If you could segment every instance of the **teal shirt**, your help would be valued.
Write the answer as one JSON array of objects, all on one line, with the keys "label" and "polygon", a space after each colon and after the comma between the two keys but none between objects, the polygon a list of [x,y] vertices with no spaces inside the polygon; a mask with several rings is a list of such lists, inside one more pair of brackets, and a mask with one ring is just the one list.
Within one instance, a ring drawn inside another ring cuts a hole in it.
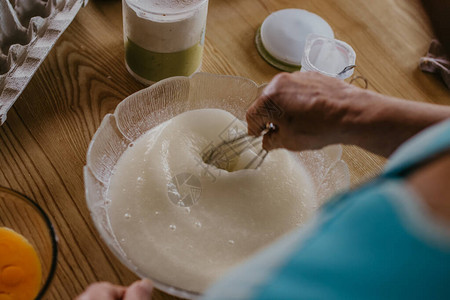
[{"label": "teal shirt", "polygon": [[305,227],[289,234],[256,255],[250,260],[234,269],[206,292],[204,299],[450,299],[450,224],[440,224],[430,215],[419,196],[405,180],[405,176],[420,165],[439,154],[450,150],[450,121],[446,121],[428,129],[404,144],[392,156],[382,175],[356,190],[337,196],[329,201],[319,212],[315,219]]}]

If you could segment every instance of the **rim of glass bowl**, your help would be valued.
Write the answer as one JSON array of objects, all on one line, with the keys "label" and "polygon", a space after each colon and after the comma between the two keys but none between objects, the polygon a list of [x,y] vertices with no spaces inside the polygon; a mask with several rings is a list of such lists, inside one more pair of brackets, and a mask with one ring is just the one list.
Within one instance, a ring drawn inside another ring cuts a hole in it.
[{"label": "rim of glass bowl", "polygon": [[48,275],[43,285],[39,291],[35,299],[39,300],[44,296],[48,289],[54,276],[56,269],[58,253],[58,249],[57,242],[58,239],[52,223],[51,223],[50,219],[44,210],[33,200],[23,194],[8,188],[0,186],[0,192],[8,193],[23,201],[32,207],[36,210],[43,220],[47,227],[48,231],[51,241],[52,247],[52,251],[51,264]]},{"label": "rim of glass bowl", "polygon": [[[105,115],[100,125],[97,129],[90,143],[87,151],[86,164],[84,168],[85,198],[94,224],[101,239],[108,247],[119,261],[133,273],[142,278],[148,278],[152,280],[156,288],[171,295],[183,298],[192,299],[200,297],[202,293],[191,291],[167,284],[152,278],[151,274],[144,274],[133,266],[131,262],[127,260],[123,253],[112,243],[115,241],[107,239],[109,234],[114,240],[115,238],[110,232],[106,232],[102,226],[100,221],[95,218],[95,211],[99,205],[91,203],[90,198],[99,196],[91,189],[95,188],[92,185],[94,180],[96,185],[100,183],[104,188],[108,188],[104,180],[99,178],[97,173],[93,171],[90,158],[93,147],[102,131],[99,129],[110,126],[103,123],[109,118],[114,118],[114,122],[117,122],[117,116],[118,108],[125,105],[129,99],[143,93],[148,90],[157,89],[168,82],[183,79],[187,79],[190,81],[196,79],[201,80],[207,77],[214,79],[233,79],[245,81],[254,87],[256,91],[261,91],[267,84],[256,84],[253,80],[239,76],[212,74],[199,72],[187,77],[183,76],[171,77],[160,81],[148,87],[134,93],[125,98],[116,108],[113,113]],[[347,181],[346,188],[350,184],[348,167],[344,175]],[[126,138],[130,144],[134,142]],[[125,137],[123,132],[119,133]],[[335,146],[340,148],[342,150],[341,146]],[[120,131],[117,127],[116,129]]]}]

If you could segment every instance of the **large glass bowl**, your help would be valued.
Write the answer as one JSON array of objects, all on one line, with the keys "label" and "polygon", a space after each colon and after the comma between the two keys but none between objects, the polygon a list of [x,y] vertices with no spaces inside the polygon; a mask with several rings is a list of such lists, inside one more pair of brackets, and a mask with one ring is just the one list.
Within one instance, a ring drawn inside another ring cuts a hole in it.
[{"label": "large glass bowl", "polygon": [[0,227],[6,227],[25,237],[36,251],[41,264],[42,274],[42,279],[40,289],[35,299],[42,299],[48,288],[53,278],[56,267],[57,259],[57,238],[53,227],[48,216],[44,211],[37,203],[23,195],[6,188],[0,186]]},{"label": "large glass bowl", "polygon": [[[225,110],[231,113],[241,120],[245,120],[246,110],[261,92],[264,86],[259,86],[252,81],[241,77],[198,73],[188,77],[174,77],[159,82],[128,97],[118,105],[114,113],[106,115],[91,142],[87,154],[87,164],[84,168],[84,175],[87,203],[93,220],[102,238],[115,255],[132,271],[141,277],[155,278],[154,274],[142,274],[127,258],[115,237],[110,225],[106,209],[106,194],[112,173],[117,161],[130,144],[150,129],[179,114],[190,110],[208,108],[217,108]],[[297,154],[299,158],[306,166],[313,180],[316,190],[316,194],[321,203],[337,191],[347,188],[349,184],[349,171],[346,163],[341,160],[342,148],[338,145],[315,151],[306,151]],[[155,287],[167,293],[184,298],[195,298],[199,294],[180,289],[154,280]]]}]

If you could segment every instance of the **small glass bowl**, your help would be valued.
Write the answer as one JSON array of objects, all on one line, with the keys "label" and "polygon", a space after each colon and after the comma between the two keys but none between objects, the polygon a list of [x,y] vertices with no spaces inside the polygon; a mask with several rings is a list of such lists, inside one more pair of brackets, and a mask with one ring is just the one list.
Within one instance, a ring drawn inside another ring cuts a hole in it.
[{"label": "small glass bowl", "polygon": [[40,289],[35,299],[42,299],[48,288],[53,278],[55,272],[57,261],[57,237],[52,224],[49,218],[42,208],[36,202],[21,194],[6,188],[0,186],[0,227],[6,227],[25,237],[35,250],[41,263],[42,273],[42,280]]}]

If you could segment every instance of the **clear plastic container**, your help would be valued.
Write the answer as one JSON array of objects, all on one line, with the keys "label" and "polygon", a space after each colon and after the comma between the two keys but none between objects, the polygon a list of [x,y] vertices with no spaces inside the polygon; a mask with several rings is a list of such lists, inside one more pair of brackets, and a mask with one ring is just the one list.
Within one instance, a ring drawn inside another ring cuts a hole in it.
[{"label": "clear plastic container", "polygon": [[123,13],[125,56],[126,67],[133,76],[144,84],[151,84],[165,78],[176,76],[189,76],[198,70],[201,65],[205,34],[208,4],[208,0],[123,0]]},{"label": "clear plastic container", "polygon": [[[346,43],[342,41],[314,34],[310,34],[307,38],[301,62],[302,67],[301,72],[312,71],[318,72],[331,77],[342,79],[346,79],[352,75],[354,70],[350,67],[355,65],[356,55],[352,47]],[[347,68],[347,71],[343,71]]]}]

